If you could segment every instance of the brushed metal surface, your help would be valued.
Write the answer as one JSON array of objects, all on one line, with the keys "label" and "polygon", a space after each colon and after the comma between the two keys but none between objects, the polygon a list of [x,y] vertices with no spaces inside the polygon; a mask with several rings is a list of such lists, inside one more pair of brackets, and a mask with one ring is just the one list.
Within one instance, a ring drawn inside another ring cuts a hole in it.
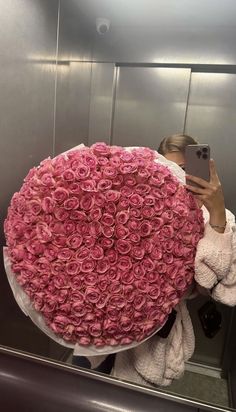
[{"label": "brushed metal surface", "polygon": [[203,2],[196,0],[152,0],[141,1],[131,0],[120,0],[119,2],[107,0],[77,0],[79,10],[88,17],[94,27],[96,17],[107,17],[111,23],[110,30],[104,36],[98,35],[94,28],[94,46],[93,57],[94,61],[123,62],[181,63],[236,64],[235,38],[236,34],[235,20],[236,10],[236,4],[234,0],[207,0]]},{"label": "brushed metal surface", "polygon": [[58,65],[57,81],[56,104],[55,135],[55,154],[61,153],[81,143],[87,144],[88,136],[89,114],[90,91],[91,75],[91,63],[78,61],[65,64]]},{"label": "brushed metal surface", "polygon": [[[141,387],[112,379],[95,373],[65,366],[30,356],[6,349],[0,347],[0,385],[1,407],[3,411],[11,411],[58,412],[62,411],[73,412],[77,411],[90,412],[100,411],[107,412],[147,412],[151,411],[166,412],[197,412],[199,406],[206,407],[206,410],[214,411],[215,409],[206,405],[182,399],[177,396],[156,392],[147,388]],[[220,407],[217,411],[224,411]]]},{"label": "brushed metal surface", "polygon": [[[13,193],[20,188],[23,179],[33,165],[37,165],[39,161],[52,153],[54,96],[57,24],[57,14],[58,0],[53,0],[49,3],[45,0],[35,2],[24,0],[12,0],[8,2],[1,0],[0,5],[1,10],[0,17],[0,54],[1,58],[0,73],[0,148],[1,158],[0,191],[5,196],[1,196],[1,222],[6,214],[6,208]],[[44,62],[50,58],[50,64]],[[4,240],[1,235],[1,245]]]},{"label": "brushed metal surface", "polygon": [[92,75],[91,86],[90,103],[89,126],[89,145],[98,141],[110,142],[111,128],[112,115],[113,95],[114,77],[115,73],[115,68],[114,64],[110,63],[92,63]]},{"label": "brushed metal surface", "polygon": [[117,74],[116,95],[112,139],[112,143],[127,146],[147,146],[157,149],[159,143],[163,137],[176,132],[182,132],[184,124],[190,75],[190,69],[175,69],[151,67],[120,67]]},{"label": "brushed metal surface", "polygon": [[226,203],[226,207],[236,213],[236,185],[234,184],[235,168],[235,150],[236,138],[235,134],[236,126],[236,74],[222,73],[192,73],[188,108],[186,122],[186,133],[190,134],[199,138],[200,142],[210,143],[212,156],[216,162],[217,169],[223,186]]},{"label": "brushed metal surface", "polygon": [[[52,155],[53,143],[55,78],[58,0],[49,1],[45,0],[32,1],[26,0],[14,0],[6,1],[0,0],[0,92],[0,142],[1,164],[0,182],[1,204],[0,210],[1,232],[1,247],[5,242],[3,234],[3,221],[7,212],[7,207],[14,192],[20,189],[24,178],[31,167],[36,165],[47,156]],[[0,322],[1,326],[0,343],[46,356],[54,351],[55,345],[50,347],[49,338],[41,333],[25,315],[21,312],[14,299],[5,275],[1,251],[0,256],[1,273],[0,282]],[[59,352],[65,351],[61,347]],[[57,352],[56,358],[60,358]]]}]

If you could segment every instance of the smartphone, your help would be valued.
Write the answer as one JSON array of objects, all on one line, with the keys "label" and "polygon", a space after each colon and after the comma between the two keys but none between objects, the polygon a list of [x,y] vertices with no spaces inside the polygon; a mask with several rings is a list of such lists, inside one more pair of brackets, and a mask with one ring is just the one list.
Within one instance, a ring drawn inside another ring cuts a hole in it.
[{"label": "smartphone", "polygon": [[[199,144],[195,145],[187,145],[185,152],[185,170],[186,174],[193,175],[191,176],[199,177],[207,181],[211,180],[210,179],[210,163],[209,165],[210,157],[210,148],[208,144]],[[189,184],[197,186],[197,184],[189,180]]]}]

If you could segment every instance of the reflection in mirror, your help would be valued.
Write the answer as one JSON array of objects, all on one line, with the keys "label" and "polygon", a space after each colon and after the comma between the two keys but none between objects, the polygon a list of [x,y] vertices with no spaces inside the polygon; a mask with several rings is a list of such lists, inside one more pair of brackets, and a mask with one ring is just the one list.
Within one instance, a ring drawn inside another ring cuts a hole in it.
[{"label": "reflection in mirror", "polygon": [[[234,44],[236,3],[232,0],[206,0],[202,6],[195,0],[181,0],[177,3],[173,0],[120,1],[98,0],[59,0],[30,2],[23,0],[20,10],[16,0],[9,3],[1,1],[1,34],[0,44],[2,59],[0,70],[1,97],[0,101],[1,159],[1,222],[5,220],[12,195],[20,189],[29,170],[49,156],[56,156],[79,144],[90,145],[101,140],[110,145],[133,146],[145,146],[157,150],[163,138],[178,133],[194,136],[199,142],[209,144],[223,190],[226,208],[235,214],[236,186],[231,184],[234,171],[234,147],[236,96],[236,57]],[[74,357],[70,345],[60,345],[43,332],[21,311],[14,298],[1,260],[0,297],[1,345],[108,374],[113,377],[225,408],[236,408],[236,378],[235,337],[233,333],[236,323],[234,311],[235,299],[234,280],[236,276],[233,223],[231,214],[226,215],[226,228],[222,196],[218,192],[212,201],[201,198],[210,212],[210,223],[205,226],[205,234],[199,250],[196,279],[201,287],[191,299],[182,300],[169,317],[165,330],[160,331],[147,341],[133,349],[100,357]],[[5,247],[5,236],[1,229],[1,245]],[[161,153],[173,152],[173,147]],[[206,208],[203,216],[209,220]]]}]

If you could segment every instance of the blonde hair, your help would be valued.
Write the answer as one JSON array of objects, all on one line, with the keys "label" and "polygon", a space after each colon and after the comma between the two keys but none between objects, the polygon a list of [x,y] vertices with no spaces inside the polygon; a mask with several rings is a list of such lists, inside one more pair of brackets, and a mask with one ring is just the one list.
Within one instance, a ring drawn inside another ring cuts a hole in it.
[{"label": "blonde hair", "polygon": [[190,136],[185,134],[174,134],[170,136],[163,139],[160,144],[158,150],[159,153],[165,156],[167,153],[174,152],[180,152],[185,153],[186,146],[191,145],[198,144],[197,140]]}]

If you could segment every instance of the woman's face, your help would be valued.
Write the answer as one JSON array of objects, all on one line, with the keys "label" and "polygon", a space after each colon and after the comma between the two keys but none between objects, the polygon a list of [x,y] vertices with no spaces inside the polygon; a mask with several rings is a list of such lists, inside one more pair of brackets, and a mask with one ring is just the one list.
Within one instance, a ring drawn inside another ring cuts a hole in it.
[{"label": "woman's face", "polygon": [[185,159],[183,153],[179,151],[174,151],[176,152],[170,152],[166,153],[164,157],[168,160],[169,160],[175,163],[180,166],[184,171],[185,169]]}]

